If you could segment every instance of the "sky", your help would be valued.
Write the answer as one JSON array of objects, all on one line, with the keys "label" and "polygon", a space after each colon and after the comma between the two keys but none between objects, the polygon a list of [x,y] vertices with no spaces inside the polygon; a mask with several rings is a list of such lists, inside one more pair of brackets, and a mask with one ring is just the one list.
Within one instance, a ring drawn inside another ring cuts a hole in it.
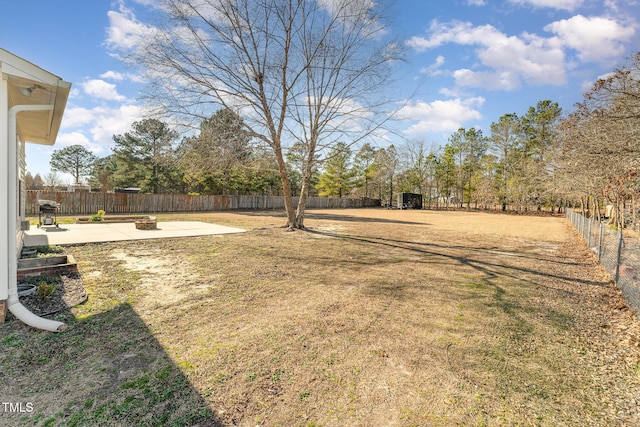
[{"label": "sky", "polygon": [[[640,0],[393,0],[387,34],[401,41],[406,48],[406,60],[396,69],[392,91],[411,94],[398,114],[402,121],[396,122],[399,144],[403,139],[424,141],[430,146],[444,145],[451,134],[461,127],[479,129],[489,136],[491,123],[508,113],[525,114],[528,108],[546,99],[559,103],[565,114],[570,113],[594,81],[628,62],[627,58],[640,50]],[[150,17],[157,0],[23,0],[5,2],[0,19],[0,47],[37,65],[71,83],[72,89],[56,143],[53,147],[27,144],[27,168],[33,175],[50,173],[49,161],[53,150],[78,143],[100,157],[111,154],[114,136],[129,132],[133,122],[144,118],[144,108],[138,96],[145,83],[117,59],[134,41],[141,29],[151,25]],[[62,174],[64,182],[71,182],[71,176]]]}]

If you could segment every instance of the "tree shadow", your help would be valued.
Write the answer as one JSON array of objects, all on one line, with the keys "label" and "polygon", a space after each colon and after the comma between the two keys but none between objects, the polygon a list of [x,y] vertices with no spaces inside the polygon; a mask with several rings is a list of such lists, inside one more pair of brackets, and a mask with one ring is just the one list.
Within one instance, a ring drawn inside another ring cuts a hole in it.
[{"label": "tree shadow", "polygon": [[[343,213],[339,214],[326,213],[326,211],[321,213],[313,210],[305,210],[305,219],[352,222],[363,223],[381,223],[405,225],[418,225],[427,226],[431,224],[423,222],[410,221],[372,217],[347,215]],[[268,216],[286,218],[286,214],[282,211],[239,211],[235,214],[255,217]]]},{"label": "tree shadow", "polygon": [[[306,230],[310,233],[371,245],[382,246],[391,249],[401,250],[427,257],[423,262],[435,258],[450,260],[455,264],[467,266],[490,277],[499,276],[522,280],[539,285],[541,284],[528,279],[523,275],[538,277],[542,279],[556,279],[576,283],[598,286],[607,286],[609,282],[590,280],[551,273],[528,267],[511,264],[505,262],[501,263],[484,259],[488,256],[495,256],[495,248],[454,245],[444,245],[433,243],[418,242],[378,237],[360,236],[317,230]],[[539,256],[501,251],[505,258],[523,258],[533,261],[541,261]],[[549,257],[543,261],[563,265],[581,265],[575,263],[567,262],[553,257]],[[469,255],[457,254],[464,251]]]},{"label": "tree shadow", "polygon": [[[549,256],[542,260],[533,255],[514,253],[510,253],[506,250],[499,250],[502,260],[497,261],[495,248],[454,245],[445,245],[386,238],[353,235],[317,230],[306,230],[310,233],[341,239],[361,244],[382,247],[395,251],[394,256],[390,256],[388,260],[378,258],[372,261],[365,258],[346,261],[358,264],[375,265],[399,262],[393,259],[403,252],[420,256],[411,258],[411,262],[419,264],[446,264],[445,268],[454,274],[456,267],[467,267],[481,274],[472,280],[479,282],[472,285],[482,289],[493,289],[491,299],[484,302],[484,306],[496,308],[510,318],[512,327],[526,336],[529,323],[524,315],[527,312],[535,312],[539,317],[543,317],[560,328],[565,329],[571,324],[570,316],[551,307],[527,304],[512,296],[505,285],[505,279],[543,289],[554,294],[570,297],[581,290],[572,291],[551,285],[549,280],[556,280],[571,284],[602,287],[609,285],[609,281],[596,281],[543,270],[535,268],[535,262],[540,261],[558,265],[561,272],[563,266],[586,266],[587,264],[569,262]],[[375,296],[382,295],[397,299],[412,298],[411,288],[425,287],[424,285],[409,281],[404,281],[400,271],[398,275],[394,275],[394,280],[377,283],[369,289],[368,293]],[[515,265],[517,259],[525,259],[527,266]],[[466,297],[474,294],[462,289],[460,295]],[[447,292],[457,292],[450,288]],[[478,296],[487,294],[480,292]]]},{"label": "tree shadow", "polygon": [[66,332],[54,334],[30,328],[11,316],[0,330],[0,350],[5,384],[14,384],[3,389],[3,401],[22,403],[24,411],[0,411],[0,417],[5,425],[39,424],[50,425],[134,425],[223,426],[206,402],[164,350],[152,332],[129,304],[124,303],[100,314],[80,319],[76,318],[68,311],[58,314],[57,318],[66,321],[70,327]]}]

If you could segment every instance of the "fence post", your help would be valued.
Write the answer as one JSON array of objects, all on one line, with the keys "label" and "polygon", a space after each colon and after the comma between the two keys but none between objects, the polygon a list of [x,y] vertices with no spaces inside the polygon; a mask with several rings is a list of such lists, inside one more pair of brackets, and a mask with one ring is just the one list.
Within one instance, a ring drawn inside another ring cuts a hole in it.
[{"label": "fence post", "polygon": [[593,219],[589,218],[587,220],[587,240],[588,248],[591,249],[591,236],[592,224],[592,220]]},{"label": "fence post", "polygon": [[598,260],[601,260],[602,256],[603,237],[603,233],[604,229],[602,222],[600,222],[599,229],[599,234],[598,253]]},{"label": "fence post", "polygon": [[621,231],[619,234],[619,236],[618,249],[616,267],[615,278],[615,283],[618,284],[619,280],[620,273],[621,253],[623,245],[623,236]]}]

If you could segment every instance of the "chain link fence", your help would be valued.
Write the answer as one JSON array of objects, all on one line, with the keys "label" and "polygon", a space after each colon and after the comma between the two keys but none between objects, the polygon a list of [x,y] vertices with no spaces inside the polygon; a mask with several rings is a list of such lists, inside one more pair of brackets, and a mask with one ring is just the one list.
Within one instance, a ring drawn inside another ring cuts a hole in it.
[{"label": "chain link fence", "polygon": [[586,241],[590,249],[604,267],[621,291],[628,305],[635,314],[640,317],[640,286],[638,272],[640,272],[640,243],[639,239],[624,238],[622,233],[595,219],[586,217],[567,208],[567,217]]}]

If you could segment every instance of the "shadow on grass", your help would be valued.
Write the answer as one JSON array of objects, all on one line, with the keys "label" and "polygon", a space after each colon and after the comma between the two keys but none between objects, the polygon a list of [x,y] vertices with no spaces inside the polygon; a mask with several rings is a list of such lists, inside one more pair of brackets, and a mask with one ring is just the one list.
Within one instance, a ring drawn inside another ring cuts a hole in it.
[{"label": "shadow on grass", "polygon": [[[314,230],[306,230],[310,233],[362,243],[387,247],[391,249],[398,249],[431,257],[437,257],[451,260],[459,264],[468,266],[489,276],[499,275],[523,281],[522,273],[543,277],[596,286],[607,286],[609,282],[588,280],[561,275],[542,272],[536,269],[489,261],[484,259],[480,259],[481,256],[495,256],[495,250],[490,248],[475,247],[471,246],[445,245],[375,237],[359,236]],[[508,257],[525,258],[534,261],[540,260],[540,255],[530,255],[502,252]],[[445,252],[458,250],[478,254],[478,257],[457,255]],[[565,265],[577,265],[574,263],[568,263],[552,257],[543,261]]]},{"label": "shadow on grass", "polygon": [[[312,210],[305,210],[305,219],[352,222],[365,223],[380,223],[406,225],[421,225],[425,226],[430,224],[421,222],[409,221],[371,217],[347,215],[343,213],[335,213],[337,214],[327,213],[325,209],[321,214]],[[280,217],[286,220],[286,214],[282,211],[273,210],[275,211],[232,211],[236,214],[255,217],[266,216]],[[368,208],[361,208],[363,212]],[[340,209],[336,209],[336,211],[340,211]]]},{"label": "shadow on grass", "polygon": [[15,426],[25,425],[68,426],[84,425],[189,426],[222,426],[207,404],[167,354],[152,333],[129,304],[123,303],[106,312],[82,319],[74,318],[68,311],[56,316],[70,325],[66,332],[55,334],[30,328],[13,318],[0,328],[0,368],[3,372],[3,383],[11,386],[3,387],[2,402],[21,402],[23,411],[11,411],[0,407],[0,424]]},{"label": "shadow on grass", "polygon": [[[570,296],[575,291],[549,286],[549,280],[557,280],[578,285],[599,286],[607,286],[610,282],[589,280],[581,277],[574,277],[547,270],[534,268],[537,261],[557,265],[562,273],[564,266],[582,266],[587,264],[568,262],[551,255],[540,260],[534,254],[521,254],[492,248],[455,245],[446,245],[367,236],[359,236],[314,230],[306,230],[310,233],[394,250],[394,254],[388,259],[364,260],[367,265],[372,264],[397,263],[397,258],[402,256],[402,251],[412,254],[418,254],[420,258],[411,257],[409,262],[422,263],[446,263],[446,268],[451,271],[452,277],[455,277],[456,266],[470,268],[482,274],[477,285],[471,284],[468,288],[492,289],[491,299],[484,302],[487,307],[495,307],[511,319],[510,327],[519,334],[527,334],[530,327],[523,313],[536,311],[561,329],[566,329],[571,323],[570,315],[557,311],[550,307],[533,305],[514,297],[508,290],[508,284],[505,280],[513,280],[514,284],[527,284],[560,294]],[[410,287],[422,286],[415,283],[403,281],[400,266],[397,274],[391,282],[387,280],[383,283],[372,284],[370,293],[374,295],[384,295],[399,299],[409,298],[413,294],[406,292]],[[519,258],[525,260],[529,265],[515,265]],[[356,259],[350,262],[360,263],[364,261]],[[496,257],[502,256],[505,262]],[[575,292],[582,292],[577,287]]]}]

